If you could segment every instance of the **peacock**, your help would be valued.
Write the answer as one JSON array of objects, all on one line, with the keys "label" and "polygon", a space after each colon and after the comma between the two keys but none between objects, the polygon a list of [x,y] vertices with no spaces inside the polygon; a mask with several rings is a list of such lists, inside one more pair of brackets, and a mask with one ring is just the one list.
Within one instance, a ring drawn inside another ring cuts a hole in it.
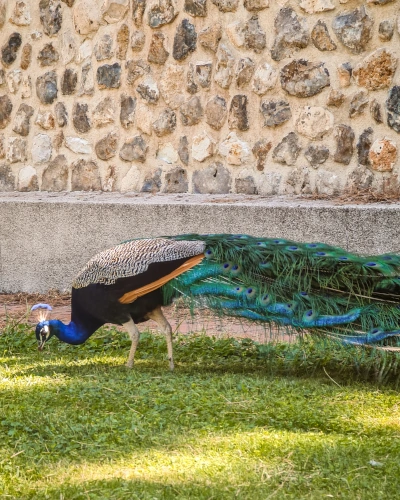
[{"label": "peacock", "polygon": [[321,243],[298,243],[280,238],[260,238],[248,235],[212,234],[186,234],[184,235],[128,240],[94,256],[79,273],[73,282],[71,300],[71,320],[69,324],[46,318],[51,306],[37,303],[33,308],[43,314],[35,329],[39,351],[53,335],[63,342],[76,345],[84,343],[98,328],[107,323],[123,325],[132,340],[127,366],[132,367],[140,336],[136,325],[149,319],[154,320],[166,337],[170,370],[174,368],[171,326],[163,314],[162,307],[179,298],[190,310],[206,308],[217,315],[234,317],[259,324],[332,338],[342,343],[362,346],[382,343],[393,337],[400,336],[400,255],[390,254],[368,257],[350,253],[340,248]]}]

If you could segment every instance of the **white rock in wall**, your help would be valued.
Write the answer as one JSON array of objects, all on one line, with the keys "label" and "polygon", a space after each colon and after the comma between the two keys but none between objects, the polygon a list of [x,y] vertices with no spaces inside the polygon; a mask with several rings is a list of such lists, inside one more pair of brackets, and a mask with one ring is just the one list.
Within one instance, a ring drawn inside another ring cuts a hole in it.
[{"label": "white rock in wall", "polygon": [[64,64],[65,65],[73,61],[75,58],[77,50],[77,43],[73,34],[71,31],[67,30],[61,34],[60,39],[60,47],[61,57]]},{"label": "white rock in wall", "polygon": [[55,127],[55,118],[52,112],[48,110],[44,110],[44,111],[39,109],[35,122],[35,124],[39,125],[42,128],[46,130],[54,129]]},{"label": "white rock in wall", "polygon": [[126,174],[121,181],[121,185],[120,189],[122,193],[131,191],[136,192],[137,192],[139,187],[140,176],[140,172],[137,166],[133,165],[132,166]]},{"label": "white rock in wall", "polygon": [[30,6],[28,1],[17,0],[16,2],[10,18],[10,22],[18,26],[25,26],[30,25],[31,21]]},{"label": "white rock in wall", "polygon": [[33,139],[32,147],[31,152],[33,162],[36,164],[44,163],[50,160],[52,152],[52,144],[51,139],[48,135],[44,134],[37,134]]},{"label": "white rock in wall", "polygon": [[28,75],[24,74],[22,78],[21,85],[21,95],[22,99],[27,99],[31,98],[32,92],[32,88],[31,77]]},{"label": "white rock in wall", "polygon": [[179,156],[177,152],[171,143],[168,143],[164,144],[160,144],[156,156],[157,159],[163,161],[168,164],[173,164],[177,162],[179,158]]},{"label": "white rock in wall", "polygon": [[235,47],[240,48],[244,46],[245,42],[245,27],[243,21],[236,21],[226,26],[226,32],[230,41]]},{"label": "white rock in wall", "polygon": [[101,100],[96,106],[93,111],[92,120],[94,126],[98,127],[102,127],[114,122],[115,120],[116,105],[115,100],[111,96],[107,96],[107,97]]},{"label": "white rock in wall", "polygon": [[75,29],[78,34],[93,36],[98,30],[102,22],[102,15],[100,7],[100,2],[96,0],[77,0],[73,7],[73,20]]},{"label": "white rock in wall", "polygon": [[177,109],[185,100],[185,95],[183,91],[183,85],[185,68],[174,64],[170,64],[165,67],[159,83],[159,88],[162,96],[167,104],[173,109]]},{"label": "white rock in wall", "polygon": [[270,196],[280,194],[280,187],[282,179],[282,174],[275,172],[267,172],[261,176],[261,180],[259,184],[258,190],[260,195]]},{"label": "white rock in wall", "polygon": [[248,143],[239,139],[235,132],[231,132],[223,142],[219,146],[219,153],[226,158],[227,163],[234,165],[239,165],[243,164],[250,159],[251,153],[251,149]]},{"label": "white rock in wall", "polygon": [[322,107],[314,106],[305,106],[300,112],[296,121],[296,128],[298,133],[314,140],[321,139],[326,134],[332,130],[334,122],[334,117],[332,113]]},{"label": "white rock in wall", "polygon": [[8,89],[10,93],[15,94],[18,90],[20,86],[22,79],[22,74],[21,70],[11,70],[7,75],[7,83]]},{"label": "white rock in wall", "polygon": [[90,143],[86,140],[82,138],[78,137],[73,137],[69,136],[65,138],[65,146],[73,152],[77,154],[91,154],[92,152],[92,148]]},{"label": "white rock in wall", "polygon": [[18,177],[18,190],[23,192],[32,191],[38,191],[38,185],[37,170],[32,166],[28,165],[20,169]]},{"label": "white rock in wall", "polygon": [[153,115],[149,107],[145,104],[137,105],[135,116],[136,127],[145,134],[150,135],[152,134]]},{"label": "white rock in wall", "polygon": [[324,170],[318,170],[317,175],[315,182],[315,187],[318,193],[318,194],[322,194],[327,196],[331,196],[339,194],[341,187],[339,176],[331,172]]},{"label": "white rock in wall", "polygon": [[93,49],[92,42],[90,39],[86,39],[80,46],[78,52],[78,54],[76,60],[77,63],[80,64],[87,59],[92,57]]},{"label": "white rock in wall", "polygon": [[334,4],[333,5],[331,0],[300,0],[299,6],[306,11],[306,12],[311,14],[335,9],[335,5]]},{"label": "white rock in wall", "polygon": [[262,63],[256,70],[253,81],[252,86],[252,91],[261,96],[265,94],[269,90],[273,89],[276,84],[278,76],[278,71],[269,64],[267,63]]},{"label": "white rock in wall", "polygon": [[201,135],[194,136],[192,142],[192,156],[196,161],[202,162],[206,159],[210,157],[214,154],[215,147],[215,143],[211,137],[204,131]]},{"label": "white rock in wall", "polygon": [[129,0],[105,0],[102,8],[103,18],[108,24],[116,23],[122,20],[125,16],[128,10],[129,6]]}]

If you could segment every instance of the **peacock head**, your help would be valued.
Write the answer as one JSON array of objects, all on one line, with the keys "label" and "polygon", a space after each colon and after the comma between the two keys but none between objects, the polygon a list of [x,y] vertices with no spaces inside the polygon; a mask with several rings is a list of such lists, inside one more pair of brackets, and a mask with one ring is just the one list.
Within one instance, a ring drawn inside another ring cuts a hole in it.
[{"label": "peacock head", "polygon": [[51,323],[47,319],[49,314],[52,309],[50,305],[46,304],[35,304],[31,309],[31,311],[37,311],[39,323],[37,325],[35,330],[36,338],[38,342],[38,346],[39,352],[43,350],[45,344],[54,334]]}]

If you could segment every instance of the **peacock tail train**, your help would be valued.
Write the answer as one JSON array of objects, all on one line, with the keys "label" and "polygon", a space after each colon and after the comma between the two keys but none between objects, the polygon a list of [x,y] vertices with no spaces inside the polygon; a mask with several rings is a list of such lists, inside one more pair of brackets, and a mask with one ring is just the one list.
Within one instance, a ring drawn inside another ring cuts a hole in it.
[{"label": "peacock tail train", "polygon": [[266,325],[332,338],[347,344],[364,345],[375,344],[390,338],[392,343],[400,338],[400,255],[392,254],[366,257],[350,253],[340,248],[320,243],[297,243],[283,239],[258,238],[246,235],[205,235],[187,234],[165,238],[177,241],[200,241],[205,243],[205,258],[197,265],[163,285],[162,290],[165,305],[178,296],[190,307],[208,308],[218,315],[236,317]]}]

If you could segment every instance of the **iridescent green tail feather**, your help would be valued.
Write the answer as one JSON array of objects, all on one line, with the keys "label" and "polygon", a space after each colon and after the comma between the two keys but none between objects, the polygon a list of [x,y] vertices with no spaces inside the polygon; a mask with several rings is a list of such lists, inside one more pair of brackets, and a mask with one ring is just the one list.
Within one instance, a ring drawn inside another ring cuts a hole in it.
[{"label": "iridescent green tail feather", "polygon": [[319,243],[298,243],[282,239],[257,238],[245,235],[199,235],[192,234],[170,237],[176,240],[200,240],[206,243],[205,259],[197,266],[167,283],[163,288],[165,303],[176,297],[181,297],[193,306],[207,307],[219,315],[234,316],[264,324],[273,323],[277,326],[338,339],[344,343],[362,345],[383,342],[389,339],[394,344],[400,337],[400,256],[393,254],[366,257],[350,253],[342,249]]}]

